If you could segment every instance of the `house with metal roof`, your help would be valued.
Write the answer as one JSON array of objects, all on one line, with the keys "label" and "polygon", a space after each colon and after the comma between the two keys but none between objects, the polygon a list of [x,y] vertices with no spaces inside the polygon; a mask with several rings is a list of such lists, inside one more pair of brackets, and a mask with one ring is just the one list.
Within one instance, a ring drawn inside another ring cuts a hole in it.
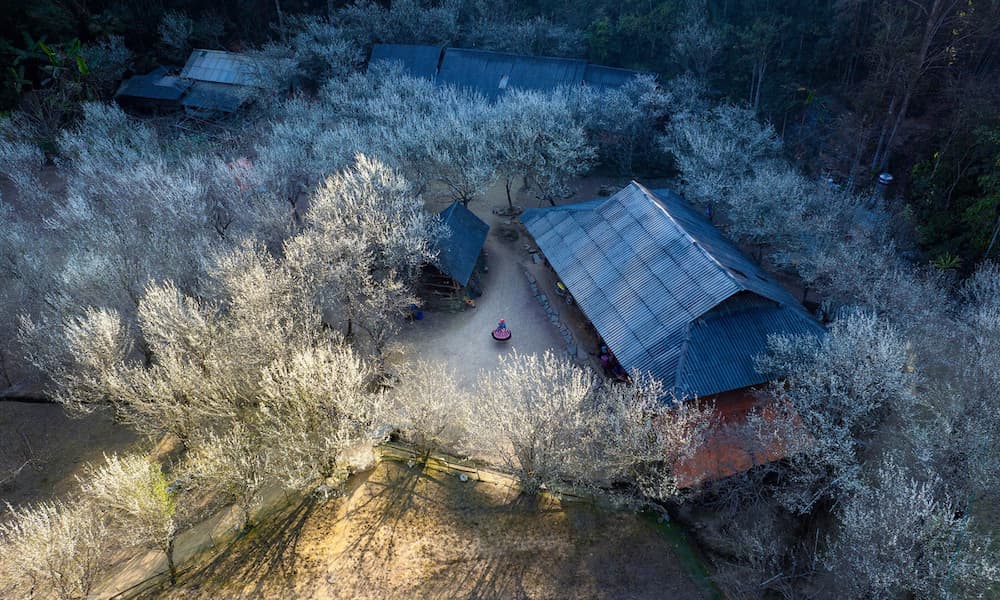
[{"label": "house with metal roof", "polygon": [[192,83],[169,73],[167,67],[161,66],[146,75],[136,75],[122,81],[116,93],[116,99],[120,104],[134,108],[151,109],[177,109],[180,101]]},{"label": "house with metal roof", "polygon": [[180,74],[180,78],[191,82],[191,89],[180,101],[187,112],[200,116],[210,116],[216,114],[228,114],[234,112],[261,90],[269,87],[264,67],[261,63],[243,54],[214,50],[196,49],[192,53]]},{"label": "house with metal roof", "polygon": [[766,351],[769,334],[823,335],[823,329],[790,293],[677,195],[667,190],[650,191],[634,181],[613,196],[582,203],[526,210],[520,218],[578,305],[624,368],[652,373],[679,397],[706,397],[763,384],[769,376],[754,369],[754,357]]},{"label": "house with metal roof", "polygon": [[115,95],[120,104],[143,108],[183,108],[189,113],[197,116],[206,117],[233,113],[264,90],[273,87],[266,73],[270,65],[242,54],[213,50],[195,49],[178,75],[169,75],[166,67],[159,67],[149,74],[135,76],[123,81]]},{"label": "house with metal roof", "polygon": [[459,202],[454,202],[438,214],[449,235],[435,242],[438,255],[437,265],[428,265],[425,269],[421,284],[421,297],[430,305],[445,308],[454,308],[462,305],[466,297],[474,297],[477,286],[475,273],[490,228],[488,224]]},{"label": "house with metal roof", "polygon": [[444,48],[432,46],[388,44],[375,44],[368,65],[393,62],[402,66],[404,72],[412,76],[426,78],[442,85],[451,85],[474,91],[494,101],[509,90],[551,91],[561,87],[590,86],[602,90],[621,86],[638,75],[651,74],[590,64],[580,59],[529,56],[478,49]]}]

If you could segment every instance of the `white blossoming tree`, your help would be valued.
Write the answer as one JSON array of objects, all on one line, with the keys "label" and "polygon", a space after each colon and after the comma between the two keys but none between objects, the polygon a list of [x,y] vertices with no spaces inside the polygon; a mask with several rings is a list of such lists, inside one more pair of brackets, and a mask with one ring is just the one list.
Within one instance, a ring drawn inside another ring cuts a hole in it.
[{"label": "white blossoming tree", "polygon": [[142,456],[135,454],[121,456],[115,454],[105,457],[105,464],[97,466],[89,465],[85,476],[80,479],[82,493],[86,496],[99,515],[94,515],[98,520],[101,514],[115,532],[118,540],[129,545],[150,547],[162,551],[167,558],[168,572],[171,583],[176,581],[177,569],[174,559],[174,544],[179,527],[174,494],[168,487],[168,482],[159,465]]},{"label": "white blossoming tree", "polygon": [[701,442],[712,418],[712,408],[689,403],[672,408],[660,382],[635,372],[631,383],[620,387],[607,387],[594,372],[548,352],[541,356],[513,354],[502,359],[498,370],[483,374],[478,383],[475,398],[466,405],[469,442],[485,459],[496,461],[517,475],[525,492],[560,482],[599,488],[618,481],[633,482],[644,495],[665,499],[677,492],[670,469],[678,458],[689,455]]},{"label": "white blossoming tree", "polygon": [[104,521],[94,517],[93,507],[85,504],[66,504],[57,500],[24,507],[8,507],[8,514],[0,524],[0,595],[13,598],[54,597],[63,600],[74,600],[88,598],[97,578],[102,573],[115,539]]},{"label": "white blossoming tree", "polygon": [[982,596],[1000,582],[1000,571],[990,551],[990,541],[979,534],[967,516],[963,516],[951,500],[941,494],[941,481],[933,477],[927,481],[916,481],[897,460],[890,456],[880,464],[873,475],[873,481],[863,487],[845,503],[837,513],[839,524],[825,559],[826,564],[838,574],[840,585],[857,597],[890,597],[902,595],[945,598]]}]

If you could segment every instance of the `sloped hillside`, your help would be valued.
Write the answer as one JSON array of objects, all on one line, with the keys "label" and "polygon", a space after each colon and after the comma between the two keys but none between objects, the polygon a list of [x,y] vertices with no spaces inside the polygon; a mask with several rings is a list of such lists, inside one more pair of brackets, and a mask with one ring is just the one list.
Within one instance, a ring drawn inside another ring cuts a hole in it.
[{"label": "sloped hillside", "polygon": [[372,471],[354,478],[345,497],[295,508],[257,529],[203,568],[190,572],[162,597],[177,598],[295,597],[300,598],[663,598],[690,599],[710,597],[710,590],[686,569],[693,563],[687,546],[650,520],[631,513],[603,511],[588,505],[563,504],[547,499],[530,500],[492,484],[460,480],[452,475],[422,469],[419,465],[385,461]]}]

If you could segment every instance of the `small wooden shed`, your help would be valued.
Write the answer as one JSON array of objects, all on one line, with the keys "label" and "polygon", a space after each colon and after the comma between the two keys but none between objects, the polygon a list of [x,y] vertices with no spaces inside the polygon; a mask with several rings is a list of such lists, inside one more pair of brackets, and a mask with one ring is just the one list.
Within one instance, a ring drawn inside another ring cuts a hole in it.
[{"label": "small wooden shed", "polygon": [[463,303],[465,298],[476,295],[478,277],[476,272],[490,226],[459,202],[454,202],[438,214],[450,234],[437,242],[438,258],[437,264],[426,266],[422,284],[422,297],[425,302],[433,306],[458,307]]}]

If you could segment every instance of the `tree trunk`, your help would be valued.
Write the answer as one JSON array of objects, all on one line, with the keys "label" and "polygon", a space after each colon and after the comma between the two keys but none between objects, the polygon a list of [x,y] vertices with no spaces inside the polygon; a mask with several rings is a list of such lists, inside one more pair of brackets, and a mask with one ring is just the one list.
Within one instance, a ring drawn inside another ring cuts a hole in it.
[{"label": "tree trunk", "polygon": [[513,207],[511,193],[511,182],[510,178],[506,178],[505,183],[506,195],[508,203],[509,208],[513,211]]},{"label": "tree trunk", "polygon": [[177,578],[177,570],[173,555],[174,545],[174,539],[172,536],[166,545],[165,552],[167,559],[170,584],[175,586]]},{"label": "tree trunk", "polygon": [[858,165],[861,158],[864,147],[868,138],[868,132],[867,127],[862,127],[862,131],[859,131],[858,140],[855,151],[852,157],[850,169],[847,182],[847,192],[852,193],[854,189]]},{"label": "tree trunk", "polygon": [[1000,233],[1000,216],[998,216],[997,221],[992,234],[990,242],[985,252],[983,259],[987,260],[995,244]]},{"label": "tree trunk", "polygon": [[882,155],[877,168],[878,171],[883,171],[887,168],[892,152],[892,144],[902,122],[905,117],[908,106],[912,97],[912,88],[908,88],[906,92],[900,108],[896,114],[893,125],[883,147]]},{"label": "tree trunk", "polygon": [[2,373],[6,388],[14,385],[8,371],[6,355],[2,349],[0,349],[0,373]]},{"label": "tree trunk", "polygon": [[891,100],[885,119],[882,123],[882,127],[876,147],[875,153],[872,159],[870,168],[873,172],[877,167],[880,161],[889,125],[889,121],[893,116],[895,109],[897,98],[895,94],[894,94]]},{"label": "tree trunk", "polygon": [[275,4],[278,21],[278,24],[281,36],[282,41],[287,41],[287,36],[285,28],[284,21],[283,12],[281,7],[280,0],[275,0]]},{"label": "tree trunk", "polygon": [[887,167],[892,151],[892,144],[900,126],[906,115],[913,93],[928,67],[927,60],[931,43],[938,32],[944,24],[944,0],[934,0],[928,15],[920,48],[915,65],[915,70],[906,85],[903,100],[888,138],[885,144],[883,153],[879,165],[879,170],[883,170]]},{"label": "tree trunk", "polygon": [[151,367],[154,359],[154,352],[144,338],[139,341],[139,348],[143,356],[144,362],[144,367]]},{"label": "tree trunk", "polygon": [[756,88],[753,100],[753,110],[755,114],[759,107],[763,76],[766,70],[766,62],[761,61],[759,65],[756,81]]}]

